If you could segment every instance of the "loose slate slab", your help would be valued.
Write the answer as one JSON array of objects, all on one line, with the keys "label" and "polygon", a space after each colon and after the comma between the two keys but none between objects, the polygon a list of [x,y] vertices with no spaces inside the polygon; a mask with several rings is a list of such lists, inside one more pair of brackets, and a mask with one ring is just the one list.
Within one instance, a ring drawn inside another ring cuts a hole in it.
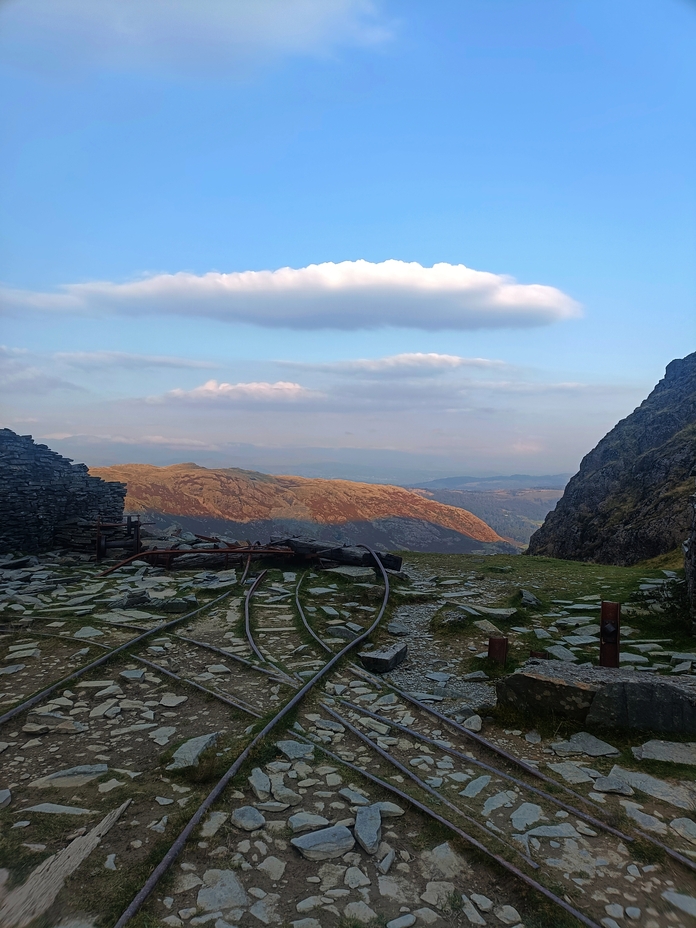
[{"label": "loose slate slab", "polygon": [[359,657],[364,667],[369,671],[381,674],[386,673],[391,671],[401,664],[406,658],[408,653],[408,645],[404,642],[397,642],[390,646],[370,651],[364,651],[359,653]]},{"label": "loose slate slab", "polygon": [[576,732],[568,741],[552,744],[551,747],[556,754],[560,756],[567,756],[577,754],[583,754],[594,757],[609,756],[617,756],[620,754],[619,750],[607,743],[586,732]]},{"label": "loose slate slab", "polygon": [[355,821],[354,834],[357,841],[366,852],[371,855],[377,852],[381,839],[381,816],[379,808],[373,805],[358,808]]},{"label": "loose slate slab", "polygon": [[249,905],[249,900],[245,890],[235,873],[230,870],[213,870],[205,871],[203,879],[205,885],[198,893],[196,902],[198,907],[208,912],[217,911],[232,908],[243,908]]},{"label": "loose slate slab", "polygon": [[684,818],[677,818],[670,822],[670,827],[683,838],[696,845],[696,822],[690,819]]},{"label": "loose slate slab", "polygon": [[45,814],[76,815],[85,815],[92,814],[92,810],[77,807],[67,806],[50,803],[43,803],[21,810],[24,812],[35,812]]},{"label": "loose slate slab", "polygon": [[13,674],[25,669],[26,665],[24,664],[13,664],[4,668],[0,668],[0,675],[8,675]]},{"label": "loose slate slab", "polygon": [[52,787],[69,788],[81,786],[102,775],[108,771],[108,766],[104,763],[94,765],[82,765],[59,771],[31,782],[29,787],[42,788]]},{"label": "loose slate slab", "polygon": [[696,796],[693,792],[682,786],[671,784],[641,772],[627,770],[615,765],[608,776],[622,779],[635,789],[682,809],[689,811],[696,811]]},{"label": "loose slate slab", "polygon": [[290,839],[290,843],[308,860],[326,860],[336,858],[352,850],[355,840],[352,834],[346,826],[338,825]]},{"label": "loose slate slab", "polygon": [[283,754],[290,760],[295,760],[303,758],[309,758],[313,756],[313,745],[305,744],[292,740],[278,741],[275,746]]},{"label": "loose slate slab", "polygon": [[662,893],[662,898],[683,912],[692,916],[696,917],[696,898],[689,895],[678,893],[672,890],[667,890]]},{"label": "loose slate slab", "polygon": [[7,807],[11,803],[12,797],[11,791],[8,789],[0,789],[0,809]]},{"label": "loose slate slab", "polygon": [[209,734],[199,736],[186,742],[175,751],[172,759],[172,763],[167,766],[166,770],[176,770],[198,765],[201,754],[216,743],[222,732],[214,732]]},{"label": "loose slate slab", "polygon": [[345,787],[339,790],[339,795],[346,799],[351,805],[360,806],[365,806],[370,805],[370,800],[365,796],[347,787]]},{"label": "loose slate slab", "polygon": [[656,760],[674,763],[696,766],[696,743],[673,743],[660,740],[652,740],[640,746],[631,748],[634,755],[638,760]]}]

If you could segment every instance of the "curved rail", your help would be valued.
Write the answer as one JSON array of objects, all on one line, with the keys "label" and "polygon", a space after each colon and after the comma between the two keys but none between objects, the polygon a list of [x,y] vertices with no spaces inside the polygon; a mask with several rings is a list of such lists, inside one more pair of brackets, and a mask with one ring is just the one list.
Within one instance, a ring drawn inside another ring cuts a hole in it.
[{"label": "curved rail", "polygon": [[[222,793],[250,756],[255,747],[273,730],[336,665],[343,657],[369,637],[379,624],[386,608],[389,596],[389,580],[386,571],[373,550],[367,548],[382,572],[385,588],[382,604],[372,625],[361,635],[349,643],[332,657],[279,711],[249,743],[203,801],[143,886],[115,924],[114,928],[123,928],[137,913],[153,891],[163,875],[176,860],[181,853],[187,841],[206,813]],[[599,928],[592,923],[588,928]]]},{"label": "curved rail", "polygon": [[333,651],[314,630],[311,626],[300,603],[299,594],[300,587],[306,575],[304,573],[299,580],[295,592],[295,603],[302,622],[305,628],[310,635],[319,645],[322,649],[330,654],[334,653]]},{"label": "curved rail", "polygon": [[247,639],[253,651],[261,662],[266,663],[270,663],[264,656],[255,642],[251,631],[250,620],[250,600],[257,588],[268,571],[264,570],[256,578],[246,593],[244,609],[245,613],[245,630]]},{"label": "curved rail", "polygon": [[234,588],[227,590],[219,597],[199,607],[184,615],[157,626],[122,644],[76,671],[45,688],[0,716],[0,725],[6,722],[37,704],[59,688],[63,688],[68,683],[105,664],[121,653],[154,635],[157,635],[190,619],[201,612],[210,608],[229,596],[234,592]]}]

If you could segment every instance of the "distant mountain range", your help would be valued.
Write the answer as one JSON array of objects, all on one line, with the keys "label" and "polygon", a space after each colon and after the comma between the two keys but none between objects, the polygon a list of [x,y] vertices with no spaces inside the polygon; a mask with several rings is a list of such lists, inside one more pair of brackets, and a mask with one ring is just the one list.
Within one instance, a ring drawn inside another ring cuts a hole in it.
[{"label": "distant mountain range", "polygon": [[131,464],[89,469],[92,475],[127,483],[126,511],[146,513],[157,521],[178,522],[185,528],[204,534],[221,533],[241,539],[267,541],[271,534],[308,535],[329,542],[360,542],[392,549],[456,553],[517,550],[483,520],[465,509],[427,498],[420,492],[398,486],[289,476],[275,476],[236,468],[210,469],[189,463],[166,466]]},{"label": "distant mountain range", "polygon": [[561,474],[536,476],[523,474],[517,474],[506,476],[478,477],[466,476],[440,478],[412,485],[425,489],[474,490],[494,490],[541,489],[562,490],[572,475],[565,473]]}]

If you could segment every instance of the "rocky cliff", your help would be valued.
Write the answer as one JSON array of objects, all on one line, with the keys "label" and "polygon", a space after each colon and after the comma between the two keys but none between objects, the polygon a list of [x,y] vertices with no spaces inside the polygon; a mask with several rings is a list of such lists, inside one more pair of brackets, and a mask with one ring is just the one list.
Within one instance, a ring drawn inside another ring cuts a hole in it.
[{"label": "rocky cliff", "polygon": [[397,486],[364,484],[347,481],[270,475],[238,469],[208,469],[191,463],[165,467],[131,464],[93,469],[89,472],[106,480],[118,480],[127,484],[126,508],[130,512],[144,512],[173,518],[195,531],[235,533],[237,537],[267,540],[270,533],[281,532],[297,534],[308,533],[324,540],[347,541],[368,539],[388,547],[418,550],[468,551],[496,544],[509,547],[489,525],[466,510],[424,498],[417,493]]},{"label": "rocky cliff", "polygon": [[696,352],[668,364],[665,375],[645,401],[630,415],[618,423],[581,462],[579,471],[569,482],[562,497],[543,525],[530,539],[528,554],[627,566],[680,547],[690,530],[691,518],[689,499],[694,490],[696,471]]}]

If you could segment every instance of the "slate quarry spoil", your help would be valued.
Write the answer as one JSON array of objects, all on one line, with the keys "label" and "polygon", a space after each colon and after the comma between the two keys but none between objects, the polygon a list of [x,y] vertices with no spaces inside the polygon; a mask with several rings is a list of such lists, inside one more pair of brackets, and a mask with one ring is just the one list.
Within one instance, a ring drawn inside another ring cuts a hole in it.
[{"label": "slate quarry spoil", "polygon": [[[7,928],[141,924],[326,928],[375,922],[393,928],[416,926],[562,924],[689,928],[696,912],[696,798],[694,745],[649,737],[627,754],[579,725],[563,739],[503,728],[487,716],[497,697],[485,671],[458,671],[459,655],[433,638],[431,620],[442,604],[461,602],[463,586],[427,577],[409,564],[387,602],[387,577],[362,568],[331,570],[277,568],[248,577],[236,570],[168,572],[136,562],[104,578],[89,561],[73,563],[49,554],[34,564],[0,572],[0,851],[0,926]],[[476,602],[468,647],[478,654],[503,610],[493,605],[496,583],[481,580],[464,601]],[[371,674],[357,656],[393,644],[408,644],[405,658],[385,674]],[[675,775],[652,775],[644,764],[675,764]],[[187,600],[188,613],[157,608],[167,600]]]}]

